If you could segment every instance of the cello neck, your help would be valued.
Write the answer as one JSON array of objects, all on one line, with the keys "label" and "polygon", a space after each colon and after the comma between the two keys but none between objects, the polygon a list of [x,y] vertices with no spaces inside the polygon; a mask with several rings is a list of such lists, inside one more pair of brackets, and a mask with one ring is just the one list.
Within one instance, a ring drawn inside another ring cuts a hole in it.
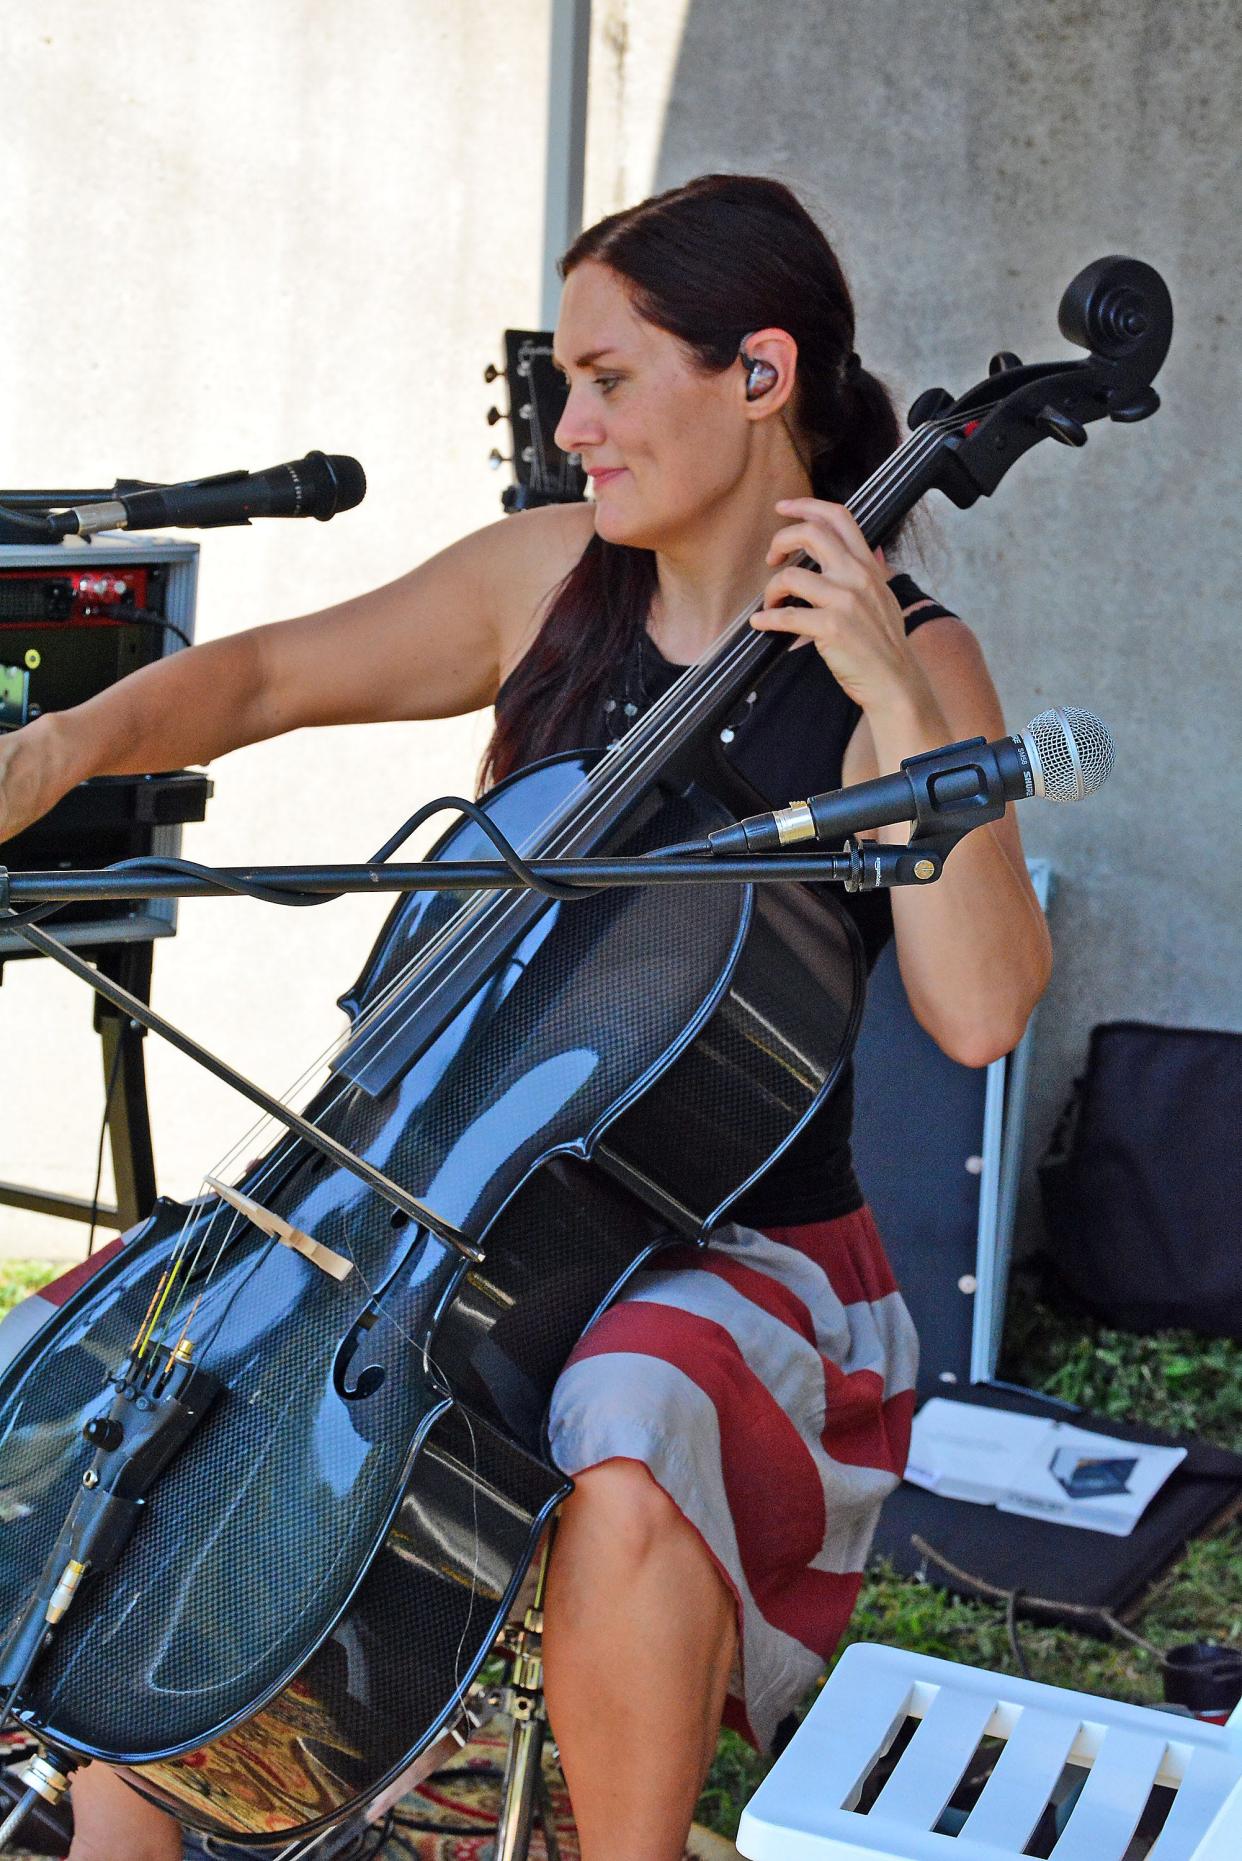
[{"label": "cello neck", "polygon": [[[757,631],[748,624],[763,603],[761,593],[727,627],[705,657],[689,668],[596,765],[570,819],[558,820],[545,845],[548,852],[584,851],[623,817],[636,799],[743,698],[790,646],[790,636]],[[932,480],[931,461],[942,439],[941,424],[932,420],[912,433],[845,503],[870,546],[877,547],[922,496]],[[794,560],[801,566],[816,566],[802,553]]]}]

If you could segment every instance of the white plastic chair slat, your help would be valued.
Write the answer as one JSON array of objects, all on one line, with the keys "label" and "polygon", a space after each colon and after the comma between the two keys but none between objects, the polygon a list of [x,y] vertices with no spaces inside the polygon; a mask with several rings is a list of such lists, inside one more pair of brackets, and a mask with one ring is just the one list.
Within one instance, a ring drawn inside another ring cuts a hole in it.
[{"label": "white plastic chair slat", "polygon": [[1159,1732],[1138,1731],[1111,1725],[1054,1852],[1055,1861],[1121,1861],[1161,1765],[1166,1741]]},{"label": "white plastic chair slat", "polygon": [[[868,1673],[862,1686],[848,1695],[843,1720],[826,1743],[797,1734],[780,1760],[782,1793],[788,1798],[836,1810],[848,1801],[878,1755],[887,1747],[905,1715],[913,1682],[899,1669]],[[830,1691],[842,1670],[840,1666],[824,1687],[821,1698]]]},{"label": "white plastic chair slat", "polygon": [[991,1844],[1019,1856],[1023,1851],[1053,1790],[1078,1731],[1078,1718],[1063,1712],[1048,1712],[1025,1706],[963,1830],[963,1836],[973,1841]]},{"label": "white plastic chair slat", "polygon": [[1234,1861],[1242,1852],[1242,1765],[1240,1752],[1197,1750],[1192,1755],[1185,1779],[1178,1791],[1161,1832],[1149,1853],[1149,1861],[1207,1861]]},{"label": "white plastic chair slat", "polygon": [[[1066,1759],[1091,1771],[1055,1852],[1055,1861],[1120,1861],[1155,1780],[1178,1784],[1177,1795],[1148,1861],[1238,1861],[1242,1854],[1242,1709],[1226,1728],[872,1644],[853,1644],[845,1653],[798,1733],[743,1812],[737,1847],[751,1861],[1017,1861]],[[956,1838],[934,1832],[937,1807],[947,1801],[970,1754],[970,1736],[989,1731],[1008,1742],[967,1824]],[[869,1816],[851,1811],[859,1783],[901,1723],[903,1711],[924,1719]],[[919,1828],[893,1815],[918,1807],[928,1812]],[[979,1702],[972,1725],[968,1707],[951,1705],[953,1699]]]},{"label": "white plastic chair slat", "polygon": [[874,1822],[931,1832],[951,1797],[992,1716],[996,1701],[986,1693],[959,1691],[945,1685],[931,1703],[913,1738],[879,1793],[869,1815]]}]

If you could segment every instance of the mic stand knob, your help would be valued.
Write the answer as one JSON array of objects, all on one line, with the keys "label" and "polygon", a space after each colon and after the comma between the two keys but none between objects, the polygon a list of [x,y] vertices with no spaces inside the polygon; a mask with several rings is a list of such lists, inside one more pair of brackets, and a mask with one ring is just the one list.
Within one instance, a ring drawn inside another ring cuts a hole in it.
[{"label": "mic stand knob", "polygon": [[858,893],[909,885],[923,885],[934,882],[941,874],[945,854],[962,834],[945,838],[949,843],[943,846],[941,838],[899,846],[849,838],[844,849],[850,861],[849,871],[842,882],[847,892]]}]

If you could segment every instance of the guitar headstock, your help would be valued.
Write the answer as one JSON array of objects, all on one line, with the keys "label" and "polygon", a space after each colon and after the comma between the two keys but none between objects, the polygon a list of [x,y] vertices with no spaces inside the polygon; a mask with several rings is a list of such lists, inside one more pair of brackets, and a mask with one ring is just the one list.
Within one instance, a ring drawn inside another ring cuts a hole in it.
[{"label": "guitar headstock", "polygon": [[515,482],[501,494],[505,512],[552,504],[582,501],[586,495],[586,478],[577,455],[563,453],[556,445],[553,436],[565,404],[568,389],[552,363],[552,333],[548,331],[508,330],[504,331],[505,365],[503,371],[489,364],[483,379],[490,383],[505,374],[509,403],[507,414],[492,406],[487,415],[489,425],[507,417],[514,446],[510,457],[494,448],[489,459],[495,469],[504,463],[512,464]]}]

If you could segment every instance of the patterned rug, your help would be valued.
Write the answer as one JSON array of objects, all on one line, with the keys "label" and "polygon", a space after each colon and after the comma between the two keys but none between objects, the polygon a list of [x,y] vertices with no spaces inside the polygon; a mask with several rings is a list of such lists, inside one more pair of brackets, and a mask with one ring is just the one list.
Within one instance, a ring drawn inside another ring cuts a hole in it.
[{"label": "patterned rug", "polygon": [[[467,1748],[397,1806],[392,1840],[378,1852],[381,1861],[487,1861],[497,1821],[507,1740],[502,1721],[483,1728]],[[549,1747],[544,1753],[544,1777],[550,1800],[561,1861],[579,1861],[579,1846],[563,1778]],[[741,1861],[734,1844],[695,1826],[685,1852],[685,1861]],[[528,1861],[546,1861],[548,1853],[541,1828],[535,1828]]]},{"label": "patterned rug", "polygon": [[[411,1861],[485,1861],[495,1836],[507,1742],[502,1724],[483,1728],[471,1743],[438,1773],[400,1802],[394,1813],[393,1839],[378,1852],[383,1861]],[[549,1748],[545,1750],[543,1767],[561,1861],[579,1861],[579,1849],[565,1784]],[[529,1861],[548,1861],[548,1852],[541,1828],[536,1828],[530,1847]]]},{"label": "patterned rug", "polygon": [[[341,1861],[458,1861],[488,1861],[498,1818],[507,1740],[503,1722],[483,1727],[473,1741],[416,1791],[402,1799],[393,1812],[388,1839],[378,1846],[380,1831],[373,1828],[342,1851]],[[551,1804],[560,1861],[581,1861],[577,1838],[564,1781],[549,1746],[544,1755],[544,1776]],[[695,1826],[685,1852],[686,1861],[741,1861],[733,1844]],[[528,1861],[548,1861],[548,1852],[541,1828],[535,1828]],[[37,1857],[6,1849],[4,1861],[40,1861]],[[0,1763],[7,1754],[0,1738]]]}]

